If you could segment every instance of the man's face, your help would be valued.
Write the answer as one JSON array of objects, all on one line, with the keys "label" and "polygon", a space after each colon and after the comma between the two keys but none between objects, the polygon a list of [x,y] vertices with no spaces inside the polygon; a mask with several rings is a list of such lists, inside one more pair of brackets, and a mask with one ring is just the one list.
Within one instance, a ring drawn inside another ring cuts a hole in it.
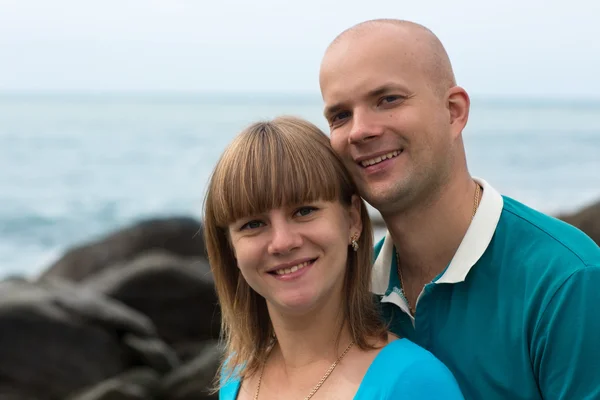
[{"label": "man's face", "polygon": [[363,197],[382,213],[392,212],[422,196],[424,191],[443,181],[451,154],[450,111],[446,105],[445,94],[436,90],[429,68],[424,68],[423,54],[425,50],[425,45],[383,32],[372,32],[367,36],[348,39],[333,46],[326,55],[321,68],[320,81],[322,94],[325,104],[325,114],[330,126],[330,135],[333,148],[343,159],[354,178]]}]

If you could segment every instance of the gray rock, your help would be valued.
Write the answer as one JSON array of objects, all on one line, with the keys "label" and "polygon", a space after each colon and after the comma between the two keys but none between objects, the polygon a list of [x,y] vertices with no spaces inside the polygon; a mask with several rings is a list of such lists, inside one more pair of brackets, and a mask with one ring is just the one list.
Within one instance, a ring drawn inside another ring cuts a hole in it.
[{"label": "gray rock", "polygon": [[132,335],[127,335],[123,338],[123,342],[132,353],[132,360],[141,365],[146,365],[158,372],[163,374],[169,372],[180,365],[180,363],[176,353],[161,340],[153,338],[142,338]]},{"label": "gray rock", "polygon": [[207,262],[201,258],[183,258],[167,253],[155,251],[141,255],[129,263],[117,265],[99,272],[82,282],[85,287],[95,292],[102,293],[140,312],[148,317],[157,329],[159,336],[171,346],[181,342],[195,342],[218,337],[220,332],[220,314],[213,279]]},{"label": "gray rock", "polygon": [[52,299],[55,304],[84,320],[88,323],[100,325],[109,330],[119,333],[130,332],[144,337],[151,336],[156,336],[156,330],[152,322],[148,317],[100,293],[81,285],[74,286],[68,282],[57,279],[49,278],[36,284],[40,287],[45,288],[52,292]]},{"label": "gray rock", "polygon": [[145,220],[107,235],[99,239],[75,247],[66,252],[64,256],[46,270],[40,277],[59,277],[73,281],[79,281],[107,267],[122,262],[126,262],[134,258],[141,253],[152,250],[162,250],[186,257],[205,257],[205,249],[200,222],[190,218],[182,217]]},{"label": "gray rock", "polygon": [[195,358],[200,354],[204,352],[206,348],[214,346],[214,342],[216,339],[212,340],[208,340],[197,342],[179,342],[173,345],[173,348],[179,357],[182,362],[186,363],[191,360]]},{"label": "gray rock", "polygon": [[[49,278],[41,282],[30,282],[24,279],[14,278],[0,283],[0,376],[0,399],[64,400],[67,395],[106,380],[134,366],[150,367],[162,374],[172,370],[180,364],[173,350],[156,336],[156,329],[147,317],[110,298],[84,287],[76,287],[67,282]],[[123,388],[119,396],[128,391]]]},{"label": "gray rock", "polygon": [[222,354],[222,350],[218,345],[218,341],[210,341],[206,343],[203,351],[198,356],[167,375],[162,381],[162,391],[164,400],[209,400],[218,399],[218,394],[210,394],[208,390],[213,384]]},{"label": "gray rock", "polygon": [[117,335],[99,325],[91,325],[86,323],[84,318],[60,306],[56,296],[46,289],[26,282],[11,281],[0,284],[0,367],[0,393],[7,392],[9,387],[14,393],[25,392],[22,398],[41,398],[45,400],[63,399],[71,392],[103,380],[120,372],[126,367],[126,360]]},{"label": "gray rock", "polygon": [[5,400],[48,400],[40,395],[32,394],[28,389],[21,387],[14,388],[12,384],[6,382],[0,381],[0,399]]},{"label": "gray rock", "polygon": [[134,369],[102,382],[92,387],[70,396],[67,400],[150,400],[156,398],[156,394],[159,388],[159,376],[155,371],[145,368]]}]

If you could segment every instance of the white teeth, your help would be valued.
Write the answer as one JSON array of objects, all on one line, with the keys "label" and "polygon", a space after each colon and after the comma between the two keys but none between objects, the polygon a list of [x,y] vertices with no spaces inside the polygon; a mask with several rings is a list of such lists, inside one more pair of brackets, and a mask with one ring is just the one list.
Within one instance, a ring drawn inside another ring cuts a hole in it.
[{"label": "white teeth", "polygon": [[275,271],[277,275],[284,275],[292,273],[297,271],[305,267],[311,263],[307,261],[307,262],[302,263],[294,266],[290,268],[285,268],[279,269]]},{"label": "white teeth", "polygon": [[378,163],[387,159],[389,159],[397,156],[402,152],[400,151],[394,151],[384,155],[376,157],[372,159],[362,161],[361,164],[363,167],[367,167]]}]

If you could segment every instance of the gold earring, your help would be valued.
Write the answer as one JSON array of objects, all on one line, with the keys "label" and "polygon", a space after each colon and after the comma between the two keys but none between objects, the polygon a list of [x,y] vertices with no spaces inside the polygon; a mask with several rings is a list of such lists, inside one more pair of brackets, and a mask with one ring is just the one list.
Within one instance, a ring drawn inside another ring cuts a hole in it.
[{"label": "gold earring", "polygon": [[351,243],[352,247],[355,252],[358,250],[359,246],[357,241],[358,237],[358,235],[356,232],[351,238]]}]

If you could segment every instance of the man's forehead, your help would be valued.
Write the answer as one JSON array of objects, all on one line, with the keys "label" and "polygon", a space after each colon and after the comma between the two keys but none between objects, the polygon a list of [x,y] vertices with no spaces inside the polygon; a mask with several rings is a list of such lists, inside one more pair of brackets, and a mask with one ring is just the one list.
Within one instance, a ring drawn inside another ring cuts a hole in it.
[{"label": "man's forehead", "polygon": [[[364,87],[368,90],[382,83],[369,81],[379,77],[385,80],[399,80],[408,87],[417,86],[426,81],[446,89],[456,84],[450,61],[442,44],[430,30],[416,23],[376,23],[362,25],[358,28],[344,33],[334,40],[324,55],[320,72],[320,82],[323,99],[327,102],[348,90],[357,91]],[[351,96],[355,98],[359,95],[355,93]]]},{"label": "man's forehead", "polygon": [[423,44],[411,39],[407,40],[401,36],[391,37],[369,35],[353,40],[346,40],[331,47],[323,57],[320,70],[320,79],[325,80],[333,77],[338,78],[350,73],[355,74],[358,70],[389,74],[394,68],[400,68],[404,70],[415,64],[421,64],[427,56]]},{"label": "man's forehead", "polygon": [[353,98],[368,97],[391,88],[408,90],[410,83],[415,77],[415,68],[407,58],[383,54],[378,55],[371,52],[365,52],[362,57],[352,57],[347,54],[324,61],[320,76],[320,82],[323,99],[326,103],[346,101],[347,98]]},{"label": "man's forehead", "polygon": [[330,56],[338,58],[340,54],[357,57],[366,50],[381,47],[385,48],[389,51],[401,52],[406,51],[416,52],[419,49],[427,46],[431,40],[431,34],[429,31],[408,25],[398,24],[383,23],[381,24],[367,25],[344,33],[336,38],[329,46],[326,51],[324,57],[324,61]]}]

